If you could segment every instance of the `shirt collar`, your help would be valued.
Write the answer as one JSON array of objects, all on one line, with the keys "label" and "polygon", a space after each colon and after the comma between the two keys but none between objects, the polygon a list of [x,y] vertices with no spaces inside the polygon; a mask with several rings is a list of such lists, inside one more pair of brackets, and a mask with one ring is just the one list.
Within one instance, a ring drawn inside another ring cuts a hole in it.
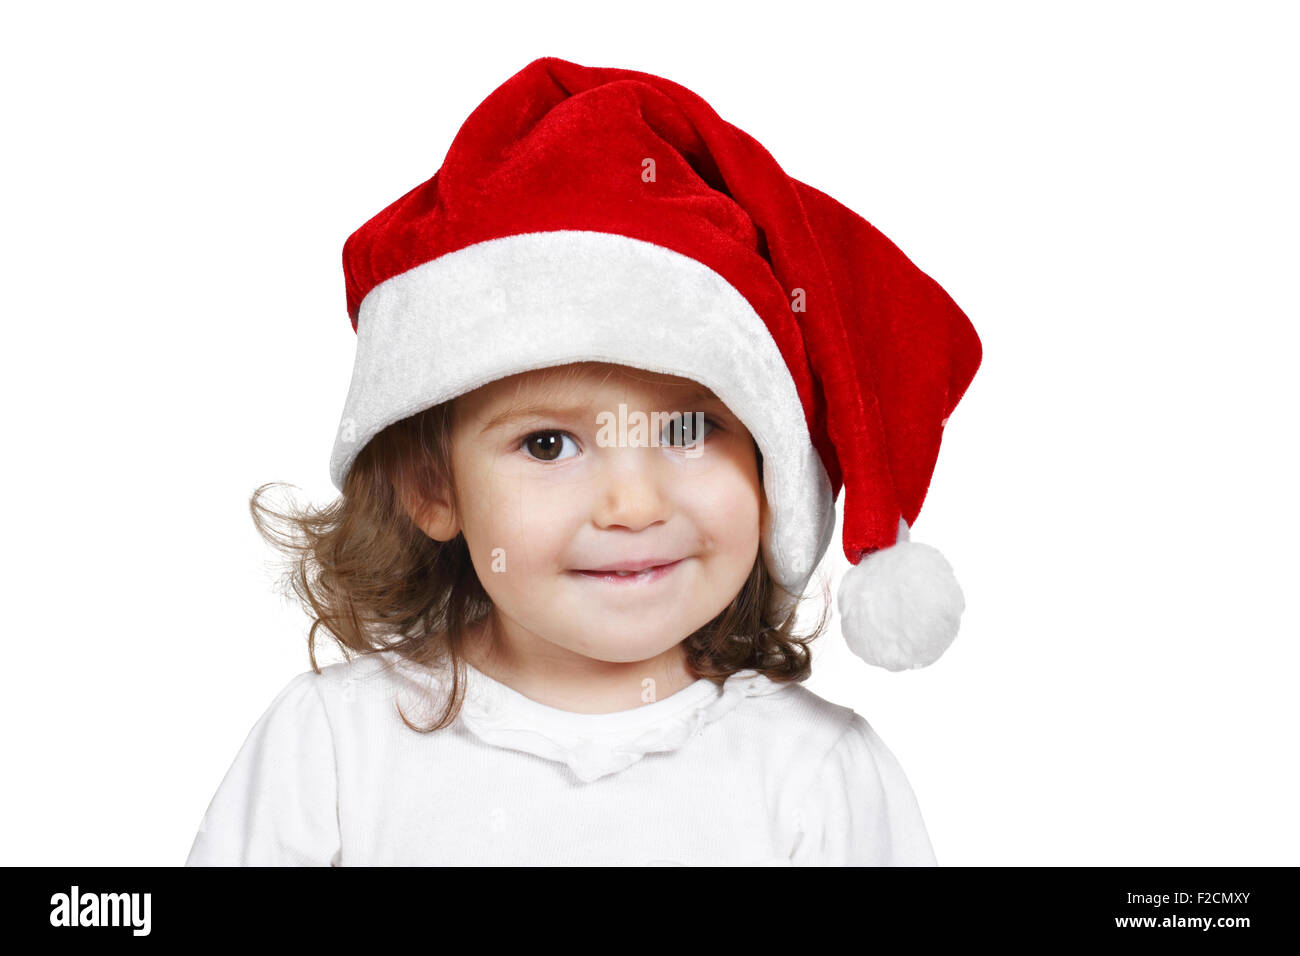
[{"label": "shirt collar", "polygon": [[535,701],[465,662],[467,681],[459,721],[485,743],[550,759],[567,765],[582,782],[590,782],[629,767],[647,754],[678,750],[702,728],[722,717],[747,697],[765,695],[787,687],[750,668],[730,675],[721,686],[703,677],[672,695],[628,710],[602,714],[588,714],[562,710]]}]

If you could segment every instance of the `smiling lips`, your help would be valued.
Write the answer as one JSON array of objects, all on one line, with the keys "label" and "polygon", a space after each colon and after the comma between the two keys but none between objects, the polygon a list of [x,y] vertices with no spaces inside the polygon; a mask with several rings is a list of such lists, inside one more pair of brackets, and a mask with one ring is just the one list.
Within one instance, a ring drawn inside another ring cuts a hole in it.
[{"label": "smiling lips", "polygon": [[573,572],[592,580],[618,584],[625,584],[655,581],[665,576],[681,563],[682,558],[665,562],[663,559],[650,559],[641,561],[626,562],[616,565],[610,565],[603,568],[587,570],[577,569]]},{"label": "smiling lips", "polygon": [[669,559],[665,557],[652,557],[652,558],[629,560],[605,564],[591,569],[575,569],[585,572],[601,573],[618,572],[637,572],[659,566],[666,566],[680,559]]}]

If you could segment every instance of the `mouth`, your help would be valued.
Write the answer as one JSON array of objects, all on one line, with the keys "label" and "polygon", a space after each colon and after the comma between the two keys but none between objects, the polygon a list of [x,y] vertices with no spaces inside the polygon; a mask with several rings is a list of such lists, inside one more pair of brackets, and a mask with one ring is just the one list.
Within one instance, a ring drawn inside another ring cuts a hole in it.
[{"label": "mouth", "polygon": [[638,570],[619,570],[615,569],[595,570],[573,569],[570,573],[595,581],[624,586],[649,583],[663,579],[681,564],[683,559],[679,559],[668,563],[648,567]]}]

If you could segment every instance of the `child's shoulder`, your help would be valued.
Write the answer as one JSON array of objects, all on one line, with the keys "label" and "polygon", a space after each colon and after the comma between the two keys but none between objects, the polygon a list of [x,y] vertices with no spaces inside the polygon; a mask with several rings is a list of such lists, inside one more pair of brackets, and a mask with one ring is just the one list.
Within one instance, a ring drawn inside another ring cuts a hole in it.
[{"label": "child's shoulder", "polygon": [[768,740],[784,739],[791,748],[803,754],[825,754],[858,722],[866,723],[854,709],[826,699],[802,684],[793,682],[783,683],[764,680],[773,692],[755,696],[763,704],[753,709],[754,718],[766,725],[762,729]]},{"label": "child's shoulder", "polygon": [[270,707],[273,712],[288,709],[305,710],[324,708],[326,713],[337,713],[341,706],[363,703],[391,702],[398,691],[418,689],[417,685],[428,686],[436,677],[402,659],[390,651],[364,653],[350,659],[302,671],[291,677],[277,694]]},{"label": "child's shoulder", "polygon": [[309,726],[332,736],[337,744],[347,741],[363,742],[401,726],[401,713],[425,723],[438,710],[434,705],[442,700],[440,676],[408,661],[391,651],[362,653],[349,659],[302,671],[289,679],[267,710],[278,724],[300,728]]},{"label": "child's shoulder", "polygon": [[[800,684],[792,684],[770,697],[780,705],[772,710],[769,738],[778,742],[783,769],[791,786],[805,792],[845,792],[853,788],[881,794],[899,791],[909,786],[896,757],[866,718],[853,708],[830,701]],[[907,799],[914,799],[908,790]]]},{"label": "child's shoulder", "polygon": [[390,699],[394,690],[417,683],[437,683],[437,676],[407,661],[391,650],[362,653],[350,659],[321,666],[319,671],[307,670],[296,676],[293,681],[311,683],[327,701],[352,701],[365,698]]}]

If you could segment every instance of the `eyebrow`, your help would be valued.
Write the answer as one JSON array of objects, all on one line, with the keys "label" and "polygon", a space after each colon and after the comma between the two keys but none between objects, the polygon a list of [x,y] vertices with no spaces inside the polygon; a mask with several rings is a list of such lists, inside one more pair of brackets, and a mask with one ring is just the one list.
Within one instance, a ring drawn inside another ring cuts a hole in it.
[{"label": "eyebrow", "polygon": [[[515,404],[486,420],[480,430],[480,435],[513,422],[533,417],[577,418],[590,413],[591,405],[558,406],[546,401],[529,401]],[[676,401],[688,406],[714,402],[722,405],[720,399],[708,389],[698,389]]]}]

